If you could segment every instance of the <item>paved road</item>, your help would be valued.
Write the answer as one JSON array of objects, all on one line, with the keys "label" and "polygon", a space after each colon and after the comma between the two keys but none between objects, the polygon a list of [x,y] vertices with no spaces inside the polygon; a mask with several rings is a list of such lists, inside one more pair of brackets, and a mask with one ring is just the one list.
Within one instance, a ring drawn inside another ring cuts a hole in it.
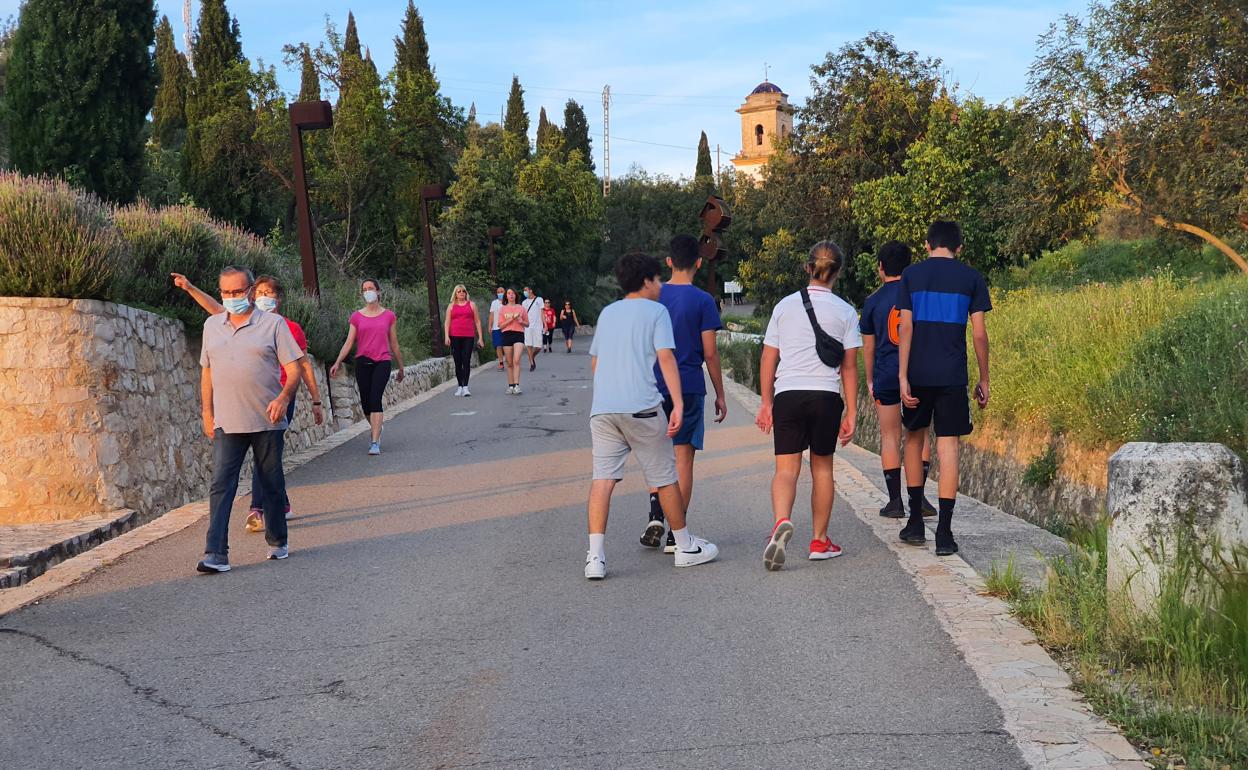
[{"label": "paved road", "polygon": [[[6,766],[26,768],[453,768],[740,768],[773,767],[920,768],[1023,768],[1000,715],[889,551],[838,502],[833,533],[847,555],[822,564],[795,559],[779,574],[763,571],[760,553],[769,527],[770,445],[735,402],[728,422],[709,431],[690,519],[694,531],[719,542],[721,562],[684,571],[636,542],[647,505],[636,477],[620,488],[608,536],[609,579],[597,584],[583,580],[584,500],[588,485],[589,362],[578,339],[577,354],[543,355],[520,397],[504,396],[501,373],[478,374],[470,400],[443,394],[397,418],[386,431],[383,456],[369,459],[363,436],[292,473],[291,559],[266,563],[262,537],[243,533],[241,507],[231,528],[233,572],[209,577],[195,574],[205,524],[145,548],[73,589],[0,620],[0,754]],[[795,543],[800,557],[810,527],[802,513]]]}]

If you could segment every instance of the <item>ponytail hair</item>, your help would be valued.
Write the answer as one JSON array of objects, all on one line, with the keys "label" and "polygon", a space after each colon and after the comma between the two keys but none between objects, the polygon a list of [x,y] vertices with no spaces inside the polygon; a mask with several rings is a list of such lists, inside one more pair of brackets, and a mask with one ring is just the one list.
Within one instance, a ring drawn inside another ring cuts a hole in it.
[{"label": "ponytail hair", "polygon": [[815,243],[810,249],[806,266],[813,280],[823,283],[830,283],[835,280],[843,268],[844,262],[843,252],[837,244],[829,239]]}]

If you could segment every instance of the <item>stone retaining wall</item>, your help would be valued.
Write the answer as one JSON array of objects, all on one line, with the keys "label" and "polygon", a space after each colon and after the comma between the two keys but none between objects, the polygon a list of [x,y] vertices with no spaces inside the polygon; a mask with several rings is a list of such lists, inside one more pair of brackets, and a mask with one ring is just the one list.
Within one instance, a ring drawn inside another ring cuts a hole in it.
[{"label": "stone retaining wall", "polygon": [[[82,518],[119,509],[133,509],[142,521],[206,495],[211,472],[210,444],[201,432],[198,351],[188,341],[180,322],[123,305],[92,300],[0,297],[0,524],[20,524]],[[345,368],[332,380],[321,362],[312,361],[326,411],[324,425],[315,425],[307,390],[301,387],[287,445],[289,453],[302,450],[363,418],[354,379]],[[384,402],[390,406],[454,377],[451,359],[428,359],[406,367],[402,384],[393,377]],[[243,482],[250,479],[250,463],[244,463]]]}]

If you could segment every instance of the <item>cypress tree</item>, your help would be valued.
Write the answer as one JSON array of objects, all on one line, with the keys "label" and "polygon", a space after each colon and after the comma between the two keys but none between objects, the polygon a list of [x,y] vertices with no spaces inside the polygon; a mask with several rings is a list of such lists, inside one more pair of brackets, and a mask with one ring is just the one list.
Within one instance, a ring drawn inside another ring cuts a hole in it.
[{"label": "cypress tree", "polygon": [[29,0],[23,5],[8,65],[4,108],[8,119],[13,165],[25,173],[59,175],[110,200],[126,203],[135,199],[143,173],[143,128],[153,103],[156,77],[151,48],[154,42],[155,12],[152,0],[119,3],[114,0]]},{"label": "cypress tree", "polygon": [[403,35],[395,38],[396,50],[396,59],[395,68],[396,72],[407,72],[424,71],[432,73],[429,56],[429,49],[423,19],[413,2],[409,0],[402,27]]},{"label": "cypress tree", "polygon": [[353,13],[349,11],[346,29],[344,36],[343,49],[344,56],[350,56],[359,60],[363,59],[361,46]]},{"label": "cypress tree", "polygon": [[319,75],[312,57],[310,49],[305,43],[301,51],[302,64],[300,90],[298,101],[303,102],[321,100],[321,91]]},{"label": "cypress tree", "polygon": [[536,137],[536,144],[540,147],[550,134],[551,125],[548,120],[544,106],[541,106],[539,114],[539,118]]},{"label": "cypress tree", "polygon": [[503,125],[504,131],[512,135],[522,141],[524,147],[528,148],[529,117],[525,111],[524,98],[524,93],[517,76],[513,75],[513,79],[505,110],[505,115]]},{"label": "cypress tree", "polygon": [[190,71],[186,59],[177,49],[172,28],[167,16],[162,17],[156,32],[156,65],[159,77],[154,106],[152,111],[153,139],[159,145],[168,149],[177,149],[183,143],[186,126],[186,101],[190,78]]},{"label": "cypress tree", "polygon": [[579,150],[585,163],[591,171],[595,168],[589,134],[588,122],[583,108],[574,100],[569,99],[565,105],[563,132],[568,152]]},{"label": "cypress tree", "polygon": [[695,179],[711,179],[714,175],[713,167],[711,161],[708,138],[704,131],[701,134],[698,146],[696,167],[695,172]]},{"label": "cypress tree", "polygon": [[183,154],[182,186],[197,204],[221,219],[262,232],[268,226],[256,184],[261,175],[253,139],[256,123],[248,88],[252,78],[247,60],[243,57],[236,21],[232,20],[223,0],[204,0],[194,38],[194,59],[196,66],[187,103],[187,136]]}]

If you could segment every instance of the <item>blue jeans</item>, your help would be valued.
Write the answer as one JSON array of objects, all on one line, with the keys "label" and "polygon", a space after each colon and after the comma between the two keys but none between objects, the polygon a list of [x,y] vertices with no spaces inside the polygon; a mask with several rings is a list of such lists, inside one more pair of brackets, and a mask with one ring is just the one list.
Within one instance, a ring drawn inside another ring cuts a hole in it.
[{"label": "blue jeans", "polygon": [[[260,470],[259,462],[255,455],[253,451],[253,477],[251,501],[250,508],[254,510],[264,510],[264,504],[266,492],[263,482],[263,476]],[[292,424],[296,405],[296,400],[293,396],[287,410],[287,419],[288,425]],[[289,509],[289,498],[284,493],[279,501],[282,511]]]},{"label": "blue jeans", "polygon": [[266,540],[270,546],[285,546],[287,542],[287,526],[281,501],[285,499],[286,492],[282,461],[284,445],[284,431],[276,430],[237,434],[228,434],[217,428],[213,441],[213,476],[210,489],[210,520],[204,553],[228,556],[228,527],[234,500],[237,494],[240,471],[248,449],[252,450],[260,473],[259,480],[265,488],[264,514]]}]

